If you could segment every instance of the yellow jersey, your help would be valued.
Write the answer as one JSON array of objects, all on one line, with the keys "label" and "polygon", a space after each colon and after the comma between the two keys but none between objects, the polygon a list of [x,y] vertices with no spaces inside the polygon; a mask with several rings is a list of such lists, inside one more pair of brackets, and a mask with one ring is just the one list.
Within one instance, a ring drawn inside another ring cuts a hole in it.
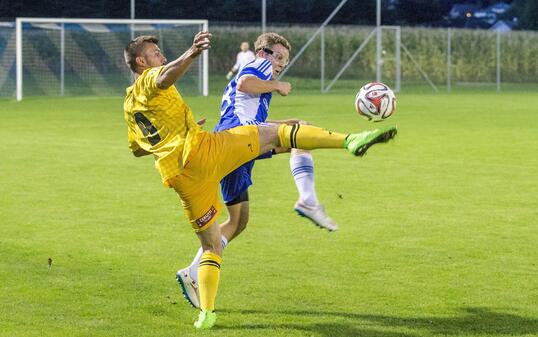
[{"label": "yellow jersey", "polygon": [[134,152],[140,149],[153,154],[155,159],[155,165],[160,174],[165,185],[169,179],[180,174],[190,151],[196,146],[197,139],[196,135],[201,132],[201,128],[194,120],[191,109],[187,105],[174,85],[166,89],[157,88],[157,78],[163,70],[164,66],[146,69],[126,91],[126,96],[124,100],[124,117],[127,123],[129,148]]}]

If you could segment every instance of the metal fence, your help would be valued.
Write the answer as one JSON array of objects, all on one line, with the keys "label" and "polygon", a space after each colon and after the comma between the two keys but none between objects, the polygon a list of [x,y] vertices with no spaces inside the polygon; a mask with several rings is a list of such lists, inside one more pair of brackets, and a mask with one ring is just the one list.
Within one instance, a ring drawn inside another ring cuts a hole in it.
[{"label": "metal fence", "polygon": [[[514,31],[505,33],[483,30],[443,29],[398,27],[385,27],[382,36],[382,80],[394,88],[400,87],[404,91],[411,86],[424,85],[443,91],[451,91],[459,88],[482,87],[500,91],[505,90],[508,84],[538,84],[538,32]],[[348,25],[343,26],[327,25],[311,42],[287,70],[285,78],[307,79],[310,85],[316,85],[321,93],[347,87],[358,88],[362,82],[376,80],[376,46],[375,35],[371,37],[375,27],[356,26]],[[209,78],[222,78],[233,63],[241,41],[254,41],[261,31],[259,26],[210,23],[210,29],[214,36],[212,49],[209,54]],[[14,24],[0,24],[0,96],[15,97],[15,39]],[[309,41],[319,28],[315,26],[268,26],[266,30],[283,34],[292,44],[292,58]]]}]

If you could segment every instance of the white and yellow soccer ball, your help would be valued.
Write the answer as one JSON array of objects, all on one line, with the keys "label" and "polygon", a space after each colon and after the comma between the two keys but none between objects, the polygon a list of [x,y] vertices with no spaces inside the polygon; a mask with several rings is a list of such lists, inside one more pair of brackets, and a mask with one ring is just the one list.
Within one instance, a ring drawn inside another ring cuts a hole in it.
[{"label": "white and yellow soccer ball", "polygon": [[396,98],[392,90],[385,84],[378,82],[372,82],[363,86],[356,95],[355,102],[355,107],[358,114],[370,121],[377,122],[381,121],[391,116],[395,112],[396,106]]}]

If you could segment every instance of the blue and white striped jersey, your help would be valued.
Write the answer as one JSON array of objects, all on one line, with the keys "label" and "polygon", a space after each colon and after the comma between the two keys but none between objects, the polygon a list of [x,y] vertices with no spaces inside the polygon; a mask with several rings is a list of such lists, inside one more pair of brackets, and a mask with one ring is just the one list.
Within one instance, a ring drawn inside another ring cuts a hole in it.
[{"label": "blue and white striped jersey", "polygon": [[272,80],[272,66],[269,60],[262,58],[257,58],[243,67],[240,71],[229,83],[225,90],[222,98],[221,113],[221,117],[219,122],[215,128],[215,132],[228,129],[242,125],[256,125],[265,122],[268,114],[268,110],[272,96],[271,92],[260,94],[254,94],[243,92],[237,90],[237,83],[242,76],[255,76],[263,80]]}]

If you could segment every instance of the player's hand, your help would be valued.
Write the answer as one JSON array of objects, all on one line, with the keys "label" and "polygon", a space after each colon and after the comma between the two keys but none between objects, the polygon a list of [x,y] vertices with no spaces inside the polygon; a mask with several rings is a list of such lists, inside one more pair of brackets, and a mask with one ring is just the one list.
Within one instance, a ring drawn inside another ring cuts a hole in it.
[{"label": "player's hand", "polygon": [[285,82],[279,81],[277,87],[276,91],[282,96],[287,96],[290,92],[292,88],[290,83],[289,82]]},{"label": "player's hand", "polygon": [[202,51],[207,50],[211,48],[211,40],[212,34],[206,31],[201,31],[195,35],[192,47],[191,47],[193,51],[194,56],[198,56]]},{"label": "player's hand", "polygon": [[199,125],[201,125],[205,124],[206,120],[206,118],[203,118],[197,121],[198,126]]}]

